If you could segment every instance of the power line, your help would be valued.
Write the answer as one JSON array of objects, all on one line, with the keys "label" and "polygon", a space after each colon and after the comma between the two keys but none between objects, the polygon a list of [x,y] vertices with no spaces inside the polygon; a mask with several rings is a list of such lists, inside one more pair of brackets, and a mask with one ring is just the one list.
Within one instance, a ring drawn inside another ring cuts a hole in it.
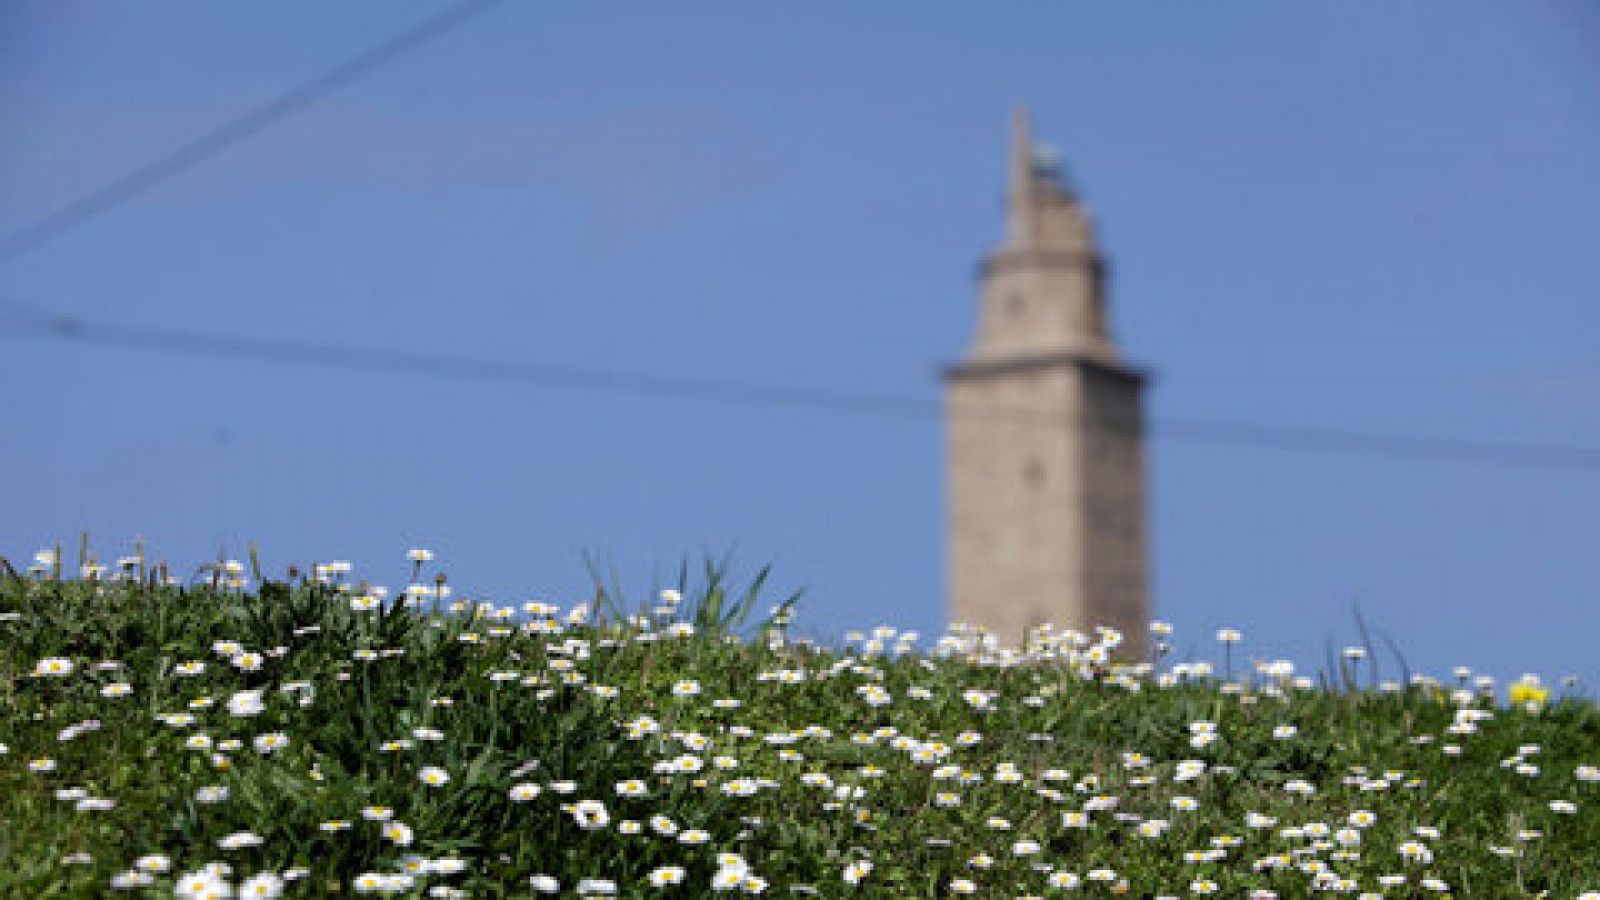
[{"label": "power line", "polygon": [[1372,432],[1304,426],[1167,417],[1157,420],[1158,430],[1166,436],[1197,442],[1282,449],[1325,451],[1413,461],[1449,461],[1600,472],[1600,448],[1577,447]]},{"label": "power line", "polygon": [[[945,410],[940,404],[910,396],[505,361],[486,360],[439,353],[385,349],[301,340],[215,334],[161,327],[86,322],[73,316],[1,315],[0,320],[15,327],[0,337],[67,341],[90,346],[237,361],[241,360],[433,378],[470,380],[548,388],[575,389],[753,405],[811,409],[907,419],[933,420],[947,413],[1039,427],[1087,425],[1117,429],[1144,428],[1145,422],[1087,420],[1081,423],[1024,409]],[[1600,472],[1600,449],[1392,434],[1265,423],[1162,417],[1147,422],[1156,437],[1211,444],[1329,452],[1418,461],[1447,461]]]},{"label": "power line", "polygon": [[106,212],[260,132],[331,91],[352,82],[466,23],[504,0],[464,0],[264,104],[251,109],[157,159],[127,173],[0,239],[0,264],[9,263],[37,247]]},{"label": "power line", "polygon": [[71,316],[48,318],[0,314],[0,321],[19,327],[19,332],[0,336],[58,339],[111,348],[191,356],[311,366],[378,373],[713,400],[743,404],[817,408],[906,417],[924,417],[937,412],[937,408],[901,395],[877,395],[820,388],[756,384],[659,374],[634,373],[523,362],[498,361],[420,351],[392,350],[312,341],[204,333],[187,330],[123,324],[89,323]]}]

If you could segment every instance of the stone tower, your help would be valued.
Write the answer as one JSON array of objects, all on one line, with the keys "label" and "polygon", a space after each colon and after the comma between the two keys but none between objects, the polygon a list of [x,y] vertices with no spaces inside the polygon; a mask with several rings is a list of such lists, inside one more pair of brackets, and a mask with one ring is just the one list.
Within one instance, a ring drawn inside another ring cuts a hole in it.
[{"label": "stone tower", "polygon": [[1142,416],[1143,372],[1120,361],[1107,325],[1105,264],[1095,243],[1091,221],[1064,180],[1053,152],[1032,142],[1027,111],[1018,110],[1012,124],[1005,240],[979,265],[980,306],[976,336],[965,359],[946,370],[948,573],[952,621],[984,626],[1005,646],[1019,646],[1029,628],[1044,623],[1085,631],[1102,624],[1121,630],[1125,640],[1119,656],[1142,659],[1147,625]]}]

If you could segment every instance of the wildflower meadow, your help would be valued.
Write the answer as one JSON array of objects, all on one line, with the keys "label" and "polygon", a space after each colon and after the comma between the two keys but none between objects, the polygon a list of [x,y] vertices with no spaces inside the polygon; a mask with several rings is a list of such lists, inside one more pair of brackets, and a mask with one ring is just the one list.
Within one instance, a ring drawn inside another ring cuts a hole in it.
[{"label": "wildflower meadow", "polygon": [[1216,658],[1174,660],[1169,626],[1154,622],[1150,659],[1123,659],[1117,632],[1040,629],[1027,649],[1003,650],[972,628],[926,638],[885,626],[821,642],[796,631],[796,597],[767,598],[765,571],[735,585],[725,566],[686,567],[639,603],[602,588],[592,597],[505,603],[456,597],[428,551],[412,550],[389,591],[332,562],[273,576],[252,562],[223,561],[181,578],[136,554],[107,567],[42,550],[28,569],[0,562],[0,897],[262,898],[364,894],[411,897],[688,897],[756,895],[819,897],[1303,897],[1324,893],[1367,897],[1600,898],[1600,712],[1577,690],[1528,677],[1506,686],[1464,668],[1430,678],[1363,643],[1312,674],[1258,652],[1233,628],[1193,638]]}]

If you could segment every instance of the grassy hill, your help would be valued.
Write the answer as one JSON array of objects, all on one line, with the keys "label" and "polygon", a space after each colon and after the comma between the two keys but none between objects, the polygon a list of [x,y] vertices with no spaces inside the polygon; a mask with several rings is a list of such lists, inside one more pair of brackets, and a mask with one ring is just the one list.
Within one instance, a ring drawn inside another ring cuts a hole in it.
[{"label": "grassy hill", "polygon": [[223,565],[180,587],[137,561],[68,581],[48,554],[33,572],[0,575],[0,897],[397,895],[455,897],[792,895],[821,897],[1304,896],[1327,891],[1370,897],[1600,897],[1600,877],[1600,718],[1592,702],[1520,686],[1517,706],[1466,679],[1356,688],[1353,669],[1320,686],[1276,666],[1251,667],[1241,644],[1227,664],[1108,666],[1114,636],[1050,637],[1027,659],[980,654],[960,637],[932,643],[882,628],[832,651],[789,638],[791,603],[769,612],[756,584],[733,593],[717,568],[640,608],[456,601],[418,552],[410,587],[385,597],[331,565],[280,583]]}]

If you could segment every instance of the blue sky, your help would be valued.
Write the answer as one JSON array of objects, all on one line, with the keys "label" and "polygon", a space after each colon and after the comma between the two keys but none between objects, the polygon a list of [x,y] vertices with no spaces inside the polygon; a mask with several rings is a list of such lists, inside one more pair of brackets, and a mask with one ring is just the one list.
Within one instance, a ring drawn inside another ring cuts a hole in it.
[{"label": "blue sky", "polygon": [[[974,262],[999,239],[1007,110],[1026,102],[1095,215],[1111,266],[1114,327],[1128,355],[1156,370],[1151,414],[1589,447],[1600,446],[1600,14],[1580,3],[1468,4],[918,4],[912,7],[508,3],[4,268],[0,304],[39,314],[583,367],[907,395],[936,402],[938,366],[962,354],[974,323]],[[347,557],[380,582],[401,582],[409,545],[435,548],[462,593],[510,600],[585,597],[584,551],[609,560],[636,595],[684,555],[733,553],[746,571],[771,561],[779,587],[808,589],[801,620],[822,635],[883,621],[934,632],[943,620],[940,422],[183,358],[12,338],[0,342],[0,380],[11,418],[0,434],[0,552],[14,558],[87,529],[108,557],[145,535],[161,556],[188,565],[257,540],[271,565]],[[1151,452],[1156,611],[1179,627],[1179,647],[1209,654],[1216,626],[1243,628],[1247,654],[1321,664],[1325,646],[1354,640],[1353,602],[1403,647],[1413,667],[1600,676],[1591,645],[1600,583],[1600,474],[1187,443],[1157,430]],[[0,48],[0,230],[8,233],[444,8],[437,3],[61,4],[8,3]]]}]

